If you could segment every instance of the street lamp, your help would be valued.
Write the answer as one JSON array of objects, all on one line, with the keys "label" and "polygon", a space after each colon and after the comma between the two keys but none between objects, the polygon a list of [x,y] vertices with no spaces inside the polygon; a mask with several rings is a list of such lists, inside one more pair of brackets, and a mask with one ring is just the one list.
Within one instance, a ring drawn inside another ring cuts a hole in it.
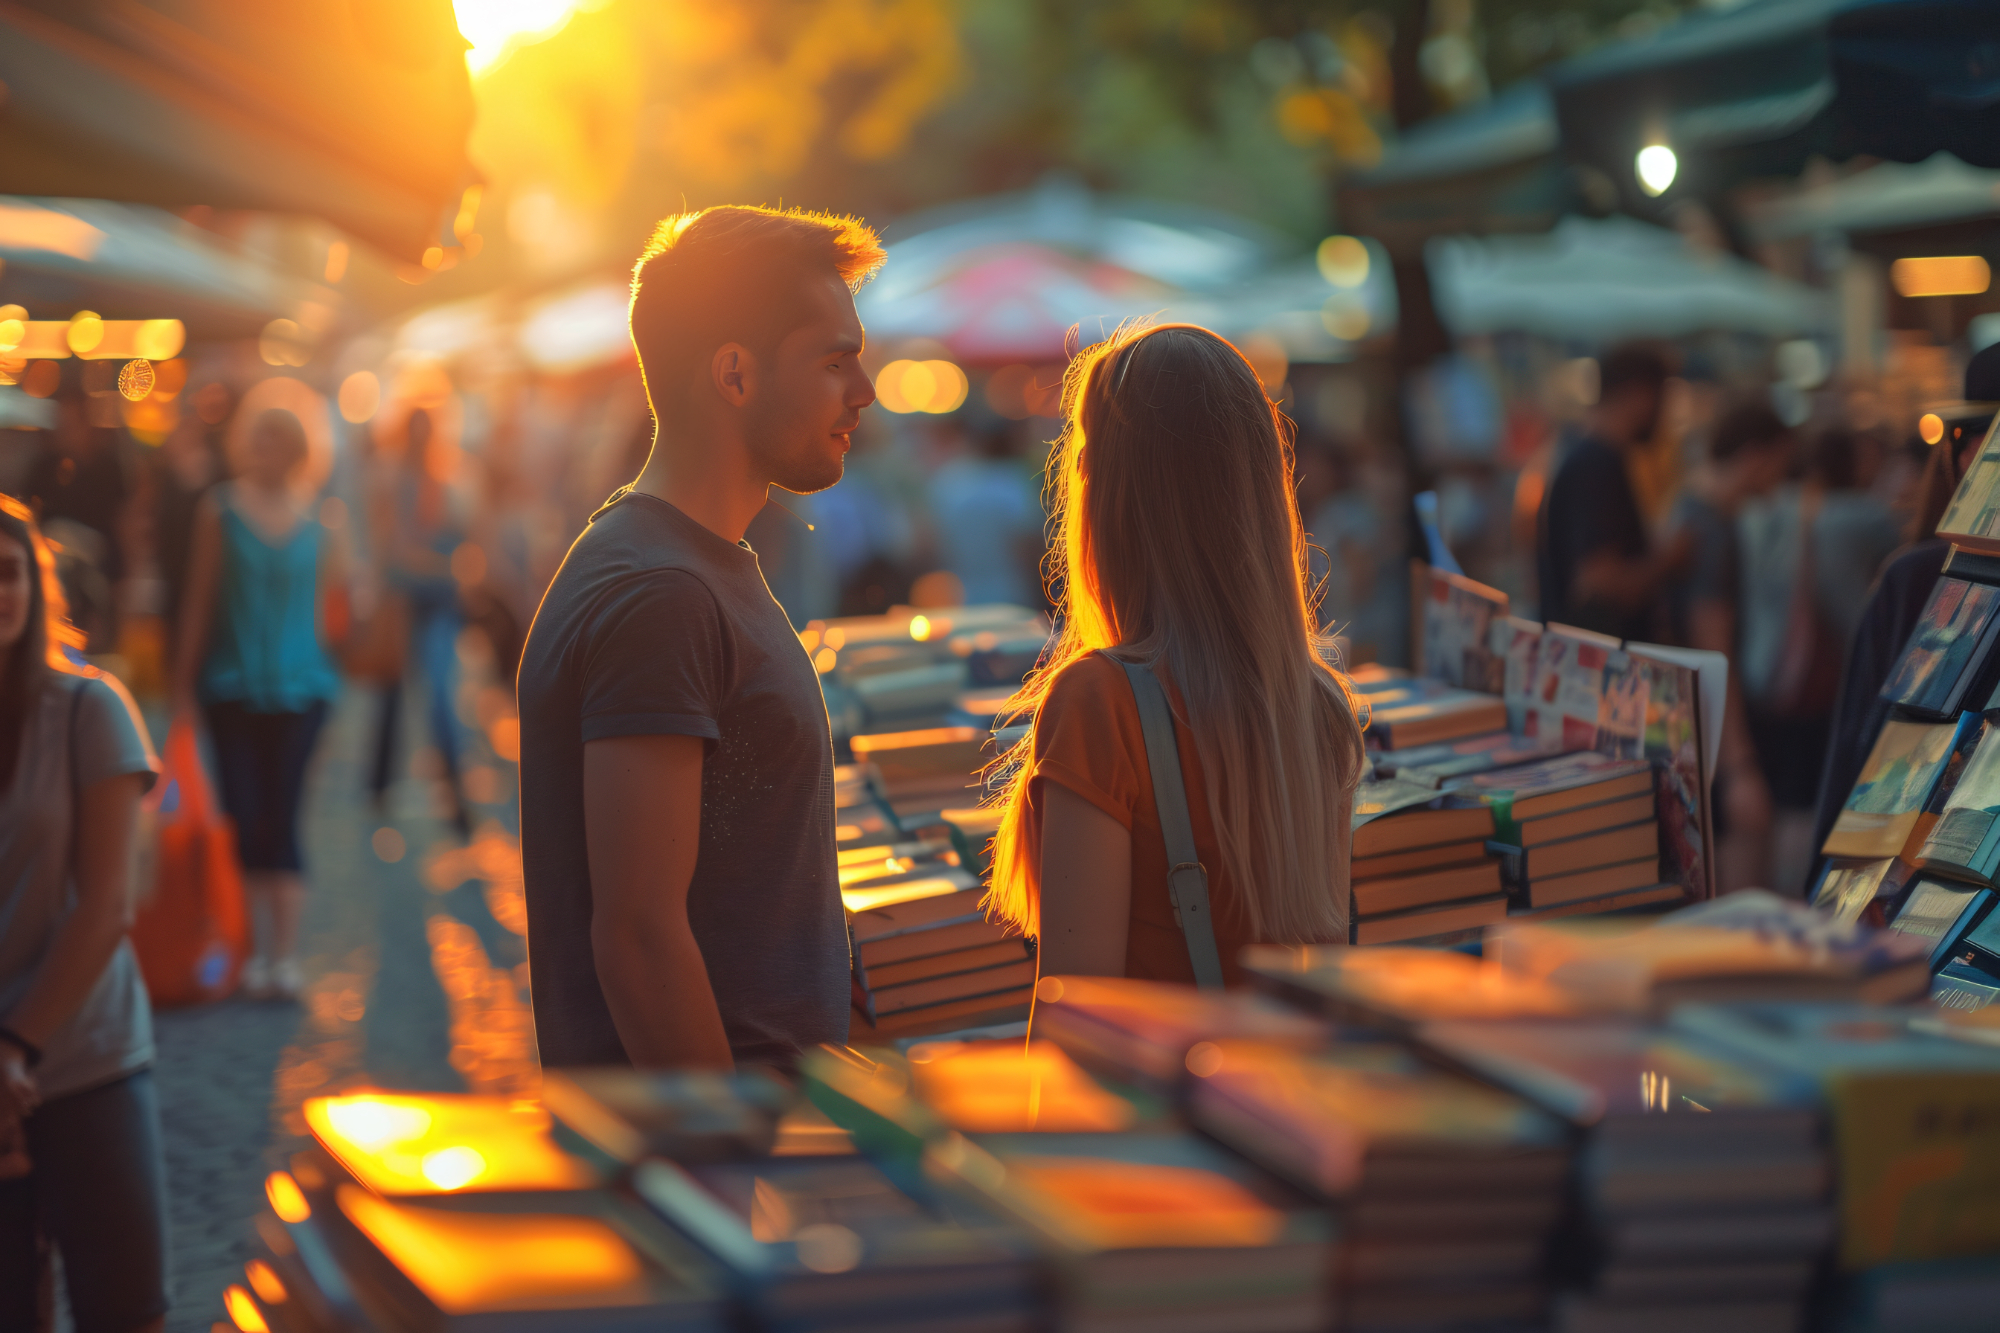
[{"label": "street lamp", "polygon": [[1664,193],[1671,185],[1676,177],[1678,165],[1677,156],[1671,148],[1663,144],[1652,144],[1642,148],[1635,157],[1635,170],[1640,184],[1649,196],[1656,197]]}]

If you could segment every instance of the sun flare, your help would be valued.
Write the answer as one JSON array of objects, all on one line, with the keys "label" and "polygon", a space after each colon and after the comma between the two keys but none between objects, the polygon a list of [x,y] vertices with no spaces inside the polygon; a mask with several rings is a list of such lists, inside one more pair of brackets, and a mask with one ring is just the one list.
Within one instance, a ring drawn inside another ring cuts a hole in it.
[{"label": "sun flare", "polygon": [[545,40],[559,32],[576,12],[600,7],[606,0],[453,0],[460,33],[470,45],[465,57],[475,75],[499,63],[513,48]]}]

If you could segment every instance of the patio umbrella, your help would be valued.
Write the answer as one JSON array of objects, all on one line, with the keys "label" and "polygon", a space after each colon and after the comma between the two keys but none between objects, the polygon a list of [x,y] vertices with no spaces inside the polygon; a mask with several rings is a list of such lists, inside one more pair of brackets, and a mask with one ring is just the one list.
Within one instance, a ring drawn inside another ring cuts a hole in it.
[{"label": "patio umbrella", "polygon": [[1436,307],[1457,336],[1504,332],[1538,333],[1555,339],[1606,342],[1629,336],[1676,337],[1708,330],[1730,330],[1780,337],[1816,331],[1828,318],[1825,296],[1732,255],[1694,250],[1676,233],[1629,218],[1588,219],[1569,216],[1546,235],[1434,241],[1429,251]]},{"label": "patio umbrella", "polygon": [[448,223],[471,176],[464,147],[472,113],[469,83],[450,0],[0,0],[0,181],[16,194],[100,198],[177,208],[198,205],[318,216],[401,259],[417,259],[426,248],[451,241]]},{"label": "patio umbrella", "polygon": [[1086,346],[1107,336],[1121,320],[1160,311],[1178,294],[1174,287],[1120,266],[1029,242],[983,246],[957,256],[921,288],[870,299],[874,289],[863,289],[862,315],[872,340],[922,336],[941,342],[962,365],[1063,361],[1070,328],[1080,326],[1079,336]]}]

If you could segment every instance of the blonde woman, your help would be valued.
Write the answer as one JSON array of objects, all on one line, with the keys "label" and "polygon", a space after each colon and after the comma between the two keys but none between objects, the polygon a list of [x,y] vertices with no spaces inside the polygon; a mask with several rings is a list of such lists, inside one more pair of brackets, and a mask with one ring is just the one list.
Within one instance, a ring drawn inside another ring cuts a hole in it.
[{"label": "blonde woman", "polygon": [[1066,429],[1051,461],[1061,633],[1054,653],[1010,704],[1015,716],[1033,716],[1032,741],[1007,778],[988,907],[1038,940],[1041,974],[1092,974],[1192,983],[1198,974],[1168,883],[1169,861],[1129,662],[1147,667],[1165,688],[1195,851],[1204,870],[1222,982],[1238,984],[1237,950],[1249,942],[1344,942],[1347,938],[1351,798],[1364,764],[1361,731],[1345,680],[1318,655],[1306,579],[1305,540],[1294,500],[1289,428],[1236,348],[1204,328],[1170,325],[1124,331],[1076,359],[1065,387]]}]

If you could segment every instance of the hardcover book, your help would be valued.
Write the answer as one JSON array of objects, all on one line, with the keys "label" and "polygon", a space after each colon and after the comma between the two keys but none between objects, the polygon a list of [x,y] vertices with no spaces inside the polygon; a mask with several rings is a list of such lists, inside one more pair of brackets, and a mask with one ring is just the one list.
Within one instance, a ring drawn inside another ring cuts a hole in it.
[{"label": "hardcover book", "polygon": [[1988,554],[2000,553],[2000,445],[1990,427],[1937,528],[1936,535],[1967,549]]},{"label": "hardcover book", "polygon": [[1339,1022],[1405,1036],[1421,1023],[1439,1020],[1574,1017],[1583,1011],[1574,997],[1541,979],[1507,970],[1495,962],[1450,951],[1420,948],[1364,948],[1254,945],[1243,950],[1242,965],[1260,987]]},{"label": "hardcover book", "polygon": [[1038,985],[1033,1035],[1050,1039],[1082,1062],[1167,1087],[1179,1082],[1189,1050],[1204,1041],[1247,1040],[1314,1048],[1329,1040],[1325,1024],[1261,996],[1240,991],[1205,991],[1183,986],[1119,978],[1048,977]]},{"label": "hardcover book", "polygon": [[1455,784],[1447,797],[1447,804],[1457,806],[1484,804],[1493,810],[1496,823],[1505,825],[1652,791],[1651,764],[1642,759],[1619,759],[1588,749],[1469,777]]},{"label": "hardcover book", "polygon": [[1881,694],[1884,700],[1930,717],[1944,719],[1955,717],[1986,667],[1995,638],[2000,629],[2000,588],[1946,577],[1938,580]]},{"label": "hardcover book", "polygon": [[1434,938],[1493,925],[1507,919],[1507,899],[1497,892],[1490,897],[1438,904],[1356,920],[1352,925],[1353,943],[1363,945],[1385,944]]},{"label": "hardcover book", "polygon": [[[1979,731],[1971,754],[1943,802],[1940,817],[1923,840],[1913,861],[1921,869],[1991,887],[2000,871],[2000,727],[1988,721]],[[2000,587],[1988,590],[2000,597]]]},{"label": "hardcover book", "polygon": [[1836,923],[1850,925],[1860,922],[1870,905],[1886,893],[1893,894],[1895,886],[1886,882],[1898,863],[1893,857],[1860,863],[1832,863],[1825,872],[1813,898],[1813,906],[1828,915]]},{"label": "hardcover book", "polygon": [[1506,713],[1499,697],[1467,691],[1448,690],[1433,697],[1375,706],[1369,713],[1366,735],[1378,748],[1391,750],[1434,742],[1492,733],[1506,728]]},{"label": "hardcover book", "polygon": [[1944,769],[1961,728],[1979,725],[1978,715],[1968,715],[1957,723],[1926,723],[1893,718],[1886,721],[1837,821],[1822,847],[1824,855],[1865,859],[1902,856],[1921,847],[1923,809]]},{"label": "hardcover book", "polygon": [[1592,749],[1597,745],[1604,690],[1605,671],[1611,655],[1622,650],[1618,639],[1577,628],[1553,623],[1545,626],[1538,643],[1530,703],[1523,733],[1547,749]]},{"label": "hardcover book", "polygon": [[1351,855],[1357,858],[1378,856],[1442,842],[1458,842],[1492,835],[1492,814],[1482,806],[1476,809],[1426,808],[1439,799],[1438,791],[1406,782],[1363,780],[1354,794],[1351,818],[1352,840]]},{"label": "hardcover book", "polygon": [[1357,920],[1435,904],[1496,895],[1503,891],[1497,860],[1487,858],[1473,864],[1425,871],[1407,875],[1353,883],[1352,890]]},{"label": "hardcover book", "polygon": [[1550,1194],[1560,1188],[1568,1158],[1563,1125],[1511,1095],[1426,1065],[1396,1045],[1344,1045],[1322,1053],[1300,1052],[1246,1042],[1225,1041],[1205,1050],[1188,1102],[1196,1123],[1246,1155],[1309,1190],[1334,1198],[1370,1193],[1463,1195],[1498,1186],[1497,1192],[1518,1192],[1537,1175]]},{"label": "hardcover book", "polygon": [[1508,615],[1508,595],[1466,577],[1430,568],[1422,629],[1421,660],[1424,674],[1456,687],[1492,694],[1498,694],[1494,657],[1490,645],[1490,626]]},{"label": "hardcover book", "polygon": [[1535,670],[1543,628],[1540,623],[1512,615],[1494,620],[1489,630],[1489,647],[1499,666],[1501,677],[1499,689],[1507,712],[1509,730],[1517,735],[1526,735],[1528,714],[1533,700]]},{"label": "hardcover book", "polygon": [[1941,942],[1979,897],[1983,890],[1966,884],[1919,875],[1909,887],[1903,902],[1889,923],[1889,929],[1934,942]]}]

